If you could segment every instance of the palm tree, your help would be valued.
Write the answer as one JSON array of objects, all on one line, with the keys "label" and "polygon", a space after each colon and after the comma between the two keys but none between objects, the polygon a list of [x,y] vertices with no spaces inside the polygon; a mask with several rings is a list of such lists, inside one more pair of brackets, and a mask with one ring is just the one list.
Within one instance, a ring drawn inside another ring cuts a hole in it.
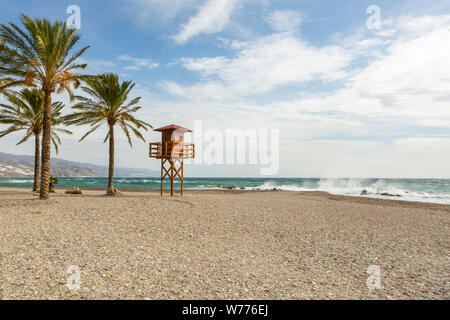
[{"label": "palm tree", "polygon": [[[34,182],[33,191],[39,191],[40,151],[40,138],[43,126],[43,113],[45,96],[44,92],[37,89],[24,89],[16,93],[5,93],[6,98],[10,104],[0,104],[0,124],[4,124],[11,125],[6,130],[0,131],[0,138],[14,132],[25,131],[25,136],[16,144],[19,145],[25,142],[34,135],[35,142],[35,154],[34,177]],[[61,109],[65,106],[60,102],[54,102],[52,105],[52,121],[51,140],[58,154],[58,144],[62,144],[58,135],[59,132],[69,134],[73,133],[65,129],[54,127],[63,123],[65,118],[61,116]]]},{"label": "palm tree", "polygon": [[42,158],[40,199],[45,200],[49,198],[49,183],[51,140],[52,94],[56,91],[61,92],[66,90],[72,98],[70,86],[72,83],[78,88],[80,80],[87,77],[73,72],[85,68],[87,64],[78,64],[77,59],[90,47],[85,47],[79,50],[74,49],[80,38],[76,30],[68,28],[64,21],[56,21],[52,23],[48,20],[38,18],[34,19],[25,15],[21,15],[22,28],[10,22],[6,24],[0,23],[0,39],[2,46],[0,53],[0,75],[7,80],[8,86],[20,85],[37,86],[44,91],[43,127],[42,138]]},{"label": "palm tree", "polygon": [[117,191],[114,187],[114,148],[115,134],[114,129],[117,124],[120,127],[126,136],[131,147],[132,145],[130,130],[138,138],[145,142],[144,138],[139,130],[143,129],[146,131],[153,126],[135,118],[133,114],[142,108],[137,105],[141,98],[139,97],[127,102],[129,93],[135,85],[130,81],[125,81],[120,84],[118,75],[111,73],[107,73],[85,81],[87,85],[82,87],[82,91],[86,93],[88,97],[76,96],[75,100],[79,102],[71,108],[79,111],[67,116],[67,124],[84,125],[88,124],[92,128],[79,140],[81,141],[104,124],[108,126],[108,132],[104,141],[109,140],[109,169],[107,195],[116,195]]}]

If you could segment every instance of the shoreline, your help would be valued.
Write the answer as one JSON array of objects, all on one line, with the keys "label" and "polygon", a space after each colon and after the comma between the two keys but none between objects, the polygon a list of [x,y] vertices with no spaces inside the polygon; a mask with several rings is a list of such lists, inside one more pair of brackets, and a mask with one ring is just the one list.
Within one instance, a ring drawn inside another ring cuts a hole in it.
[{"label": "shoreline", "polygon": [[[428,202],[404,200],[399,200],[395,198],[386,198],[388,199],[361,196],[343,195],[337,195],[322,191],[297,191],[275,190],[246,190],[208,189],[185,189],[185,193],[200,194],[232,194],[255,193],[290,193],[307,196],[339,201],[346,201],[354,203],[392,206],[410,208],[439,209],[450,211],[450,205]],[[133,189],[120,189],[120,192],[125,193],[146,193],[159,194],[161,189]],[[30,194],[32,192],[29,187],[0,187],[0,193],[10,191],[20,191],[29,190]],[[56,194],[62,194],[57,191],[64,193],[72,188],[62,187],[55,187]],[[80,188],[84,191],[106,191],[106,188]],[[170,197],[168,190],[165,189],[164,197]],[[175,196],[176,198],[180,197],[179,190],[175,190]],[[84,195],[71,195],[81,197]]]},{"label": "shoreline", "polygon": [[[345,178],[201,178],[194,177],[185,179],[184,190],[202,190],[267,191],[324,192],[338,196],[345,196],[370,199],[395,200],[418,203],[428,203],[450,205],[450,179],[400,179],[371,178],[367,179]],[[114,186],[120,190],[129,189],[139,191],[158,190],[160,186],[159,178],[117,178]],[[56,188],[78,187],[93,190],[100,190],[106,187],[106,178],[94,178],[90,179],[80,178],[62,178]],[[22,179],[18,180],[8,179],[3,182],[0,178],[0,187],[31,187],[30,180]],[[180,181],[175,181],[175,187],[180,188]],[[169,184],[165,182],[165,188],[170,188]]]}]

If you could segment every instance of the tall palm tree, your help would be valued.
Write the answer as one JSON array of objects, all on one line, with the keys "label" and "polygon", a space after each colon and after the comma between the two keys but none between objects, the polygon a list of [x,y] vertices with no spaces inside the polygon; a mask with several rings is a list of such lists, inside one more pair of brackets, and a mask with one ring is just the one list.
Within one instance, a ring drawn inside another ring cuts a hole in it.
[{"label": "tall palm tree", "polygon": [[145,142],[144,138],[139,130],[143,128],[146,132],[152,126],[145,122],[135,118],[133,114],[142,108],[137,105],[141,98],[139,97],[128,102],[128,95],[135,85],[130,81],[125,81],[120,84],[118,75],[111,73],[107,73],[86,81],[87,86],[82,86],[82,91],[86,93],[88,97],[76,96],[75,100],[79,102],[71,108],[79,111],[67,116],[66,124],[85,125],[90,125],[91,129],[79,140],[81,141],[104,124],[108,126],[108,132],[104,141],[109,140],[109,169],[107,195],[116,195],[117,191],[114,187],[114,148],[115,134],[114,129],[116,125],[120,126],[132,148],[132,144],[130,131],[138,138]]},{"label": "tall palm tree", "polygon": [[79,81],[85,77],[74,72],[85,68],[87,64],[78,64],[77,59],[90,47],[85,47],[79,50],[74,49],[80,38],[75,29],[69,29],[64,21],[56,21],[52,23],[48,20],[38,18],[34,19],[25,15],[21,15],[22,28],[10,22],[6,24],[0,23],[0,39],[2,46],[0,53],[0,74],[7,82],[9,86],[20,85],[37,86],[44,91],[44,100],[42,146],[42,158],[40,199],[45,200],[49,198],[49,181],[51,136],[52,94],[56,91],[61,92],[65,90],[72,96],[70,87],[73,83],[77,88]]},{"label": "tall palm tree", "polygon": [[[25,142],[34,135],[35,142],[35,154],[34,177],[34,182],[33,191],[39,191],[40,151],[40,141],[43,125],[43,112],[45,95],[43,91],[36,89],[24,89],[16,93],[5,93],[6,98],[10,104],[0,104],[0,124],[5,124],[10,125],[6,130],[0,131],[0,138],[14,132],[25,131],[25,136],[16,144],[19,145]],[[69,134],[73,133],[65,129],[54,127],[64,122],[64,118],[61,114],[61,109],[65,106],[60,102],[54,102],[52,105],[52,121],[51,140],[58,154],[58,144],[62,144],[58,134],[59,132]]]}]

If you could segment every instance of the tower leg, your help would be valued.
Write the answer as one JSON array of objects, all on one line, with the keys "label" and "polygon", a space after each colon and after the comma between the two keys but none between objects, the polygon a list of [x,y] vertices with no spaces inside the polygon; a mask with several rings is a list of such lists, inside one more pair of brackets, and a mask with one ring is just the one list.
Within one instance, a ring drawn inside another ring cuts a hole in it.
[{"label": "tower leg", "polygon": [[161,188],[160,193],[161,191],[161,196],[163,196],[163,189],[164,173],[164,159],[161,159]]},{"label": "tower leg", "polygon": [[175,180],[174,173],[174,164],[173,160],[170,160],[170,164],[171,166],[170,170],[171,178],[171,195],[173,198],[174,194],[174,178]]},{"label": "tower leg", "polygon": [[183,196],[184,188],[184,160],[181,160],[181,196]]}]

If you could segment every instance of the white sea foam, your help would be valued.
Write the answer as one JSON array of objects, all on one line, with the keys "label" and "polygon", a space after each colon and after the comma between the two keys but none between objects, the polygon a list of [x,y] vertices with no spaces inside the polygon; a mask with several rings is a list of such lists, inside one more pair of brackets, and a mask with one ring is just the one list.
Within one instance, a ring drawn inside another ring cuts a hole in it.
[{"label": "white sea foam", "polygon": [[293,184],[287,184],[281,185],[277,184],[274,182],[265,182],[265,183],[259,186],[255,187],[249,187],[244,189],[249,190],[271,190],[275,189],[285,191],[317,191],[317,189],[312,189],[303,187]]},{"label": "white sea foam", "polygon": [[35,182],[32,180],[26,179],[28,180],[16,180],[10,179],[5,182],[9,183],[13,183],[20,184],[25,183],[23,184],[27,183],[31,183]]},{"label": "white sea foam", "polygon": [[[259,186],[255,187],[247,187],[246,190],[273,190],[273,189],[285,191],[322,191],[337,195],[345,195],[361,197],[377,198],[395,200],[426,202],[445,204],[450,204],[450,194],[425,192],[422,192],[400,188],[395,182],[379,179],[374,182],[368,179],[321,179],[315,187],[306,187],[295,184],[285,184],[281,185],[274,182],[266,182]],[[362,190],[366,190],[366,194],[362,195]]]},{"label": "white sea foam", "polygon": [[[450,194],[424,192],[403,188],[394,181],[388,181],[383,179],[379,179],[374,183],[369,183],[369,179],[322,179],[319,184],[319,190],[328,192],[332,194],[358,196],[396,200],[410,201],[427,202],[446,204],[450,204]],[[360,195],[364,189],[368,193],[364,195]]]}]

